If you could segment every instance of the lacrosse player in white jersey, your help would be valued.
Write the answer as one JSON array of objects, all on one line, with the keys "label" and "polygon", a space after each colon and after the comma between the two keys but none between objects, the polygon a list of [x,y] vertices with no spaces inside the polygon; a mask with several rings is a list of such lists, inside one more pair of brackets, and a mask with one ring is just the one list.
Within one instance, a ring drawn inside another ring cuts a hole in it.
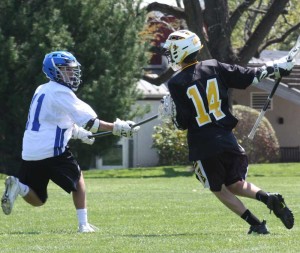
[{"label": "lacrosse player in white jersey", "polygon": [[116,136],[132,137],[134,133],[138,131],[139,127],[131,128],[134,122],[117,119],[112,123],[98,119],[94,110],[87,104],[78,98],[75,94],[81,82],[80,64],[71,53],[64,51],[57,51],[46,54],[43,63],[43,70],[50,82],[41,85],[37,88],[33,96],[30,107],[23,139],[22,162],[18,178],[13,176],[7,177],[5,181],[5,190],[1,200],[2,211],[8,216],[11,212],[16,198],[19,195],[27,202],[33,206],[40,206],[44,205],[47,199],[47,186],[50,180],[59,186],[68,193],[72,192],[73,200],[77,213],[79,227],[78,232],[94,232],[98,229],[88,222],[86,201],[85,184],[83,175],[77,162],[70,150],[69,151],[68,143],[71,138],[76,139],[80,139],[83,143],[91,145],[94,143],[94,138],[89,138],[90,135],[101,130],[110,131]]}]

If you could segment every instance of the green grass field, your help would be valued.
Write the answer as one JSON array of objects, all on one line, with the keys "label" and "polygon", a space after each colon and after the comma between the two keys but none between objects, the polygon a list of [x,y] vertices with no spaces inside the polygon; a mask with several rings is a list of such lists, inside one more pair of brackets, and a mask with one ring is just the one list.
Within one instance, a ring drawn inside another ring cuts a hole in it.
[{"label": "green grass field", "polygon": [[[85,252],[89,253],[108,252],[132,253],[149,252],[153,253],[170,252],[229,252],[233,253],[250,252],[268,253],[273,252],[300,252],[300,230],[299,225],[300,215],[299,192],[300,164],[270,164],[266,165],[252,165],[249,169],[248,181],[252,182],[264,189],[269,191],[282,193],[289,207],[293,210],[295,217],[295,227],[291,230],[287,230],[275,216],[269,212],[265,205],[257,201],[243,198],[249,209],[261,219],[266,219],[271,234],[264,236],[246,235],[249,227],[244,221],[224,207],[209,191],[202,188],[187,167],[167,167],[123,170],[97,171],[93,170],[84,172],[86,178],[89,216],[89,221],[100,228],[99,232],[91,234],[78,234],[76,213],[70,196],[52,183],[49,184],[49,200],[43,207],[35,208],[28,205],[20,198],[16,201],[12,215],[6,216],[1,213],[0,226],[0,252]],[[1,195],[5,184],[0,184]]]}]

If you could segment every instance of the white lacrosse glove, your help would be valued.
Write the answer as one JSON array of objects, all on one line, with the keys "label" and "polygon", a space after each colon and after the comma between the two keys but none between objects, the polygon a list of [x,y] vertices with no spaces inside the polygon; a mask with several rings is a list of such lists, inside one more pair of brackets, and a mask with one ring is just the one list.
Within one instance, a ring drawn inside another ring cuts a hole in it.
[{"label": "white lacrosse glove", "polygon": [[[131,127],[136,124],[134,121],[126,120],[126,123]],[[138,128],[140,128],[139,125]]]},{"label": "white lacrosse glove", "polygon": [[79,139],[84,143],[90,145],[94,144],[95,138],[91,138],[87,137],[93,134],[91,132],[84,129],[84,128],[77,126],[79,125],[74,124],[74,126],[72,132],[72,138],[75,139]]},{"label": "white lacrosse glove", "polygon": [[268,77],[273,77],[277,79],[278,78],[289,75],[293,68],[295,63],[295,60],[289,61],[287,61],[287,57],[286,56],[277,60],[268,62],[266,64],[266,69],[268,72]]},{"label": "white lacrosse glove", "polygon": [[171,122],[176,118],[176,107],[174,102],[169,93],[168,95],[164,96],[159,107],[158,112],[159,118],[166,123]]},{"label": "white lacrosse glove", "polygon": [[117,118],[115,122],[114,123],[113,132],[112,132],[114,135],[126,137],[133,137],[133,134],[139,131],[140,127],[139,126],[132,128],[131,127],[136,123],[132,121],[127,121],[121,120]]},{"label": "white lacrosse glove", "polygon": [[281,77],[289,75],[293,68],[295,63],[295,62],[294,58],[292,61],[287,61],[287,56],[286,56],[276,60],[267,62],[265,66],[258,68],[254,79],[252,83],[256,84],[266,77],[269,77],[277,79]]}]

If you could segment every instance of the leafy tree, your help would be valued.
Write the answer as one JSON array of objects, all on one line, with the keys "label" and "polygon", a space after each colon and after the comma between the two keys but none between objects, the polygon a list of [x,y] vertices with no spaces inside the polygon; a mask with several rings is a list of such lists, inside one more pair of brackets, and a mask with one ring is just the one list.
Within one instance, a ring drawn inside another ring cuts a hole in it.
[{"label": "leafy tree", "polygon": [[[78,94],[96,110],[100,118],[113,121],[116,117],[128,118],[133,116],[130,109],[138,94],[135,88],[136,82],[140,78],[141,68],[146,60],[143,50],[145,46],[139,39],[139,31],[143,28],[144,14],[139,9],[139,0],[134,4],[129,0],[112,0],[98,1],[94,0],[54,1],[30,1],[2,0],[0,4],[0,76],[0,170],[14,168],[8,173],[14,173],[20,160],[22,136],[32,95],[37,86],[47,80],[41,70],[43,58],[46,53],[56,50],[67,50],[73,53],[82,65],[83,75],[83,84]],[[91,148],[84,145],[78,145],[77,150],[87,166],[92,155],[101,152],[118,139],[105,138],[100,141],[98,140]]]},{"label": "leafy tree", "polygon": [[[204,46],[200,53],[200,58],[203,60],[213,58],[223,62],[232,63],[236,63],[242,65],[246,65],[253,56],[257,56],[262,50],[276,43],[281,43],[287,40],[287,45],[280,49],[288,49],[294,44],[295,38],[299,34],[300,28],[299,16],[300,4],[298,0],[275,0],[271,1],[263,0],[243,0],[238,1],[232,0],[218,0],[214,1],[208,0],[176,0],[178,6],[172,6],[155,2],[149,4],[146,8],[147,12],[155,11],[159,11],[167,15],[172,15],[178,18],[186,21],[187,28],[195,33],[200,37],[201,41]],[[158,77],[154,77],[145,74],[143,78],[152,83],[158,85],[168,80],[174,72],[172,69],[168,69]]]}]

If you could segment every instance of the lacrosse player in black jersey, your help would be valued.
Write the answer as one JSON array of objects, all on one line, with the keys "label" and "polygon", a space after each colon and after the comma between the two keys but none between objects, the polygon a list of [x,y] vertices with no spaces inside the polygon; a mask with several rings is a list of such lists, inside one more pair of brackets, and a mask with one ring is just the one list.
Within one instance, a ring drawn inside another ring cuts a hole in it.
[{"label": "lacrosse player in black jersey", "polygon": [[170,34],[164,45],[164,53],[172,67],[178,70],[168,82],[170,95],[165,97],[160,112],[162,117],[170,117],[178,129],[187,130],[187,135],[189,151],[189,159],[193,162],[197,179],[207,188],[227,207],[242,218],[251,226],[248,234],[269,234],[265,220],[261,221],[235,196],[240,196],[260,200],[282,221],[286,228],[291,229],[294,224],[294,216],[285,203],[282,195],[275,193],[267,193],[251,183],[245,181],[248,169],[248,160],[244,150],[238,143],[232,132],[238,121],[230,112],[228,100],[228,88],[244,89],[256,84],[266,77],[279,77],[288,75],[294,66],[294,62],[289,62],[284,58],[271,62],[260,68],[246,68],[236,65],[222,63],[214,59],[198,62],[197,55],[202,46],[199,37],[195,34],[187,30],[180,30]]}]

